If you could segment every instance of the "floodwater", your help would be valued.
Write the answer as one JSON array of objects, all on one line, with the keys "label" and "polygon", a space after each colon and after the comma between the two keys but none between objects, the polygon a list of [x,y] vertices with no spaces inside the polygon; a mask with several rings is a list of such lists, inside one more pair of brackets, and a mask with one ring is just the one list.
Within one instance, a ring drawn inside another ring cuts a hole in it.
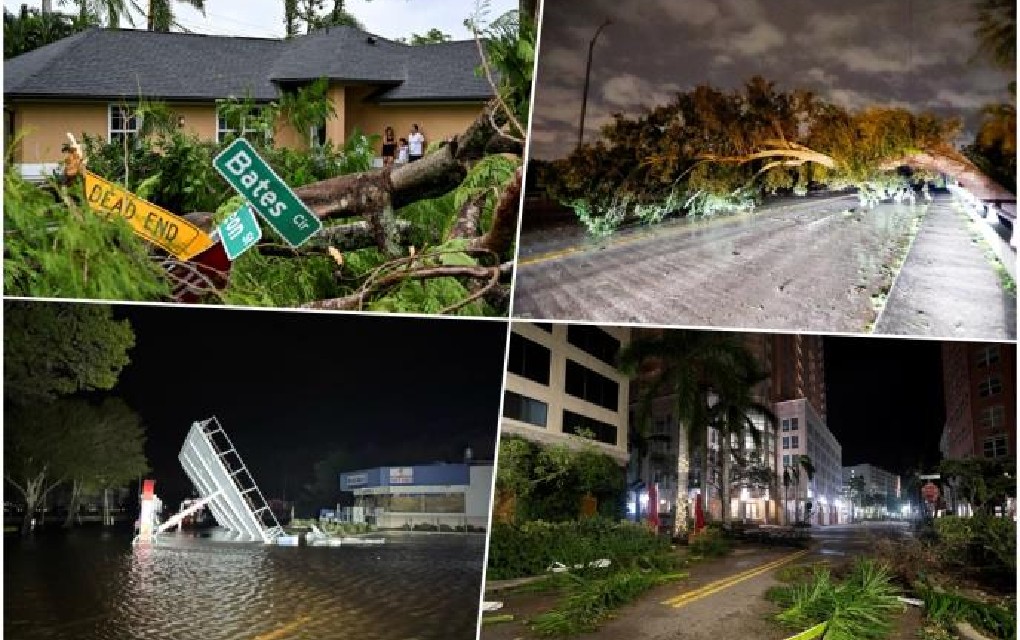
[{"label": "floodwater", "polygon": [[83,530],[66,534],[50,533],[23,541],[7,535],[4,554],[4,638],[10,640],[62,639],[75,640],[210,640],[385,639],[389,640],[466,639],[475,638],[485,537],[477,534],[388,534],[386,544],[360,547],[296,548],[217,542],[187,534],[163,535],[157,548],[131,548],[129,534]]}]

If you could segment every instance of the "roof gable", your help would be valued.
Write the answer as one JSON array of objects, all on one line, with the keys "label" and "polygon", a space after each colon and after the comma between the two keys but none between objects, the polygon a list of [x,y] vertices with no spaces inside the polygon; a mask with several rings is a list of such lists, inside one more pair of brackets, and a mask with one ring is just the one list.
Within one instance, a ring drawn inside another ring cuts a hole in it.
[{"label": "roof gable", "polygon": [[203,100],[250,95],[258,101],[278,98],[280,83],[312,80],[324,76],[340,82],[377,84],[385,88],[375,97],[383,101],[424,100],[483,100],[492,96],[488,83],[473,72],[479,61],[473,40],[413,46],[384,39],[352,27],[340,26],[285,40],[233,37],[111,29],[91,29],[4,62],[4,95],[27,97],[131,98],[140,95],[154,99]]}]

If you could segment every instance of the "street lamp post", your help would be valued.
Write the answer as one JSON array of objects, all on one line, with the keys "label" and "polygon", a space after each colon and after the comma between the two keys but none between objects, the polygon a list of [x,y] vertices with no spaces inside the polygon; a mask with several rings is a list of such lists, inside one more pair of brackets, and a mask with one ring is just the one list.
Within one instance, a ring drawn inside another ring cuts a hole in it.
[{"label": "street lamp post", "polygon": [[584,88],[580,120],[578,144],[578,150],[582,146],[584,132],[586,112],[586,107],[588,94],[593,51],[596,42],[603,29],[613,23],[610,19],[606,18],[596,31],[590,42],[587,60]]}]

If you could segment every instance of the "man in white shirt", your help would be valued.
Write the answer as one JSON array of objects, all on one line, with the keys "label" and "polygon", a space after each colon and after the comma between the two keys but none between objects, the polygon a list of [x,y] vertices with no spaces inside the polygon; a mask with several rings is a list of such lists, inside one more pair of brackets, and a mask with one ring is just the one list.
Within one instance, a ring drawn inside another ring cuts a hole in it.
[{"label": "man in white shirt", "polygon": [[411,162],[418,160],[423,156],[425,147],[425,137],[421,132],[417,123],[412,125],[411,132],[408,138],[408,161]]}]

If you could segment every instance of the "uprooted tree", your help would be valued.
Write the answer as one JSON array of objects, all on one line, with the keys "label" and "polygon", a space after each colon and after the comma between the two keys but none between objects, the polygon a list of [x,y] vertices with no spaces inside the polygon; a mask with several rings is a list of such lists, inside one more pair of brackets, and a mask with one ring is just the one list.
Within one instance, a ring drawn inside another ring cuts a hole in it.
[{"label": "uprooted tree", "polygon": [[546,167],[542,178],[552,196],[564,202],[625,200],[640,213],[649,203],[666,202],[695,214],[750,207],[763,194],[786,190],[803,195],[812,184],[835,188],[856,187],[865,203],[872,203],[899,191],[910,178],[899,168],[912,167],[915,180],[949,174],[982,199],[1007,199],[1013,197],[952,145],[960,127],[959,121],[900,109],[877,107],[852,112],[823,100],[805,90],[782,91],[757,75],[738,91],[726,92],[704,85],[677,95],[670,104],[657,107],[637,119],[619,115],[602,130],[601,139]]},{"label": "uprooted tree", "polygon": [[[299,151],[267,145],[256,147],[324,224],[323,230],[302,247],[293,250],[269,230],[261,243],[228,266],[180,262],[161,254],[150,260],[123,224],[100,221],[76,204],[74,189],[55,188],[56,200],[12,176],[5,177],[5,293],[25,295],[74,295],[78,297],[134,299],[186,299],[239,304],[438,313],[503,314],[508,305],[534,50],[534,24],[514,10],[483,27],[475,20],[481,74],[492,85],[494,96],[464,132],[433,144],[423,159],[401,166],[370,169],[373,140],[355,132],[343,146]],[[210,165],[218,145],[197,140],[171,126],[131,149],[84,140],[90,169],[114,179],[123,176],[128,188],[209,230],[241,204]],[[223,105],[229,118],[246,119],[235,130],[269,130],[284,104],[259,105],[232,100]],[[171,124],[176,120],[170,110],[145,102],[145,123],[159,122],[161,112]]]}]

